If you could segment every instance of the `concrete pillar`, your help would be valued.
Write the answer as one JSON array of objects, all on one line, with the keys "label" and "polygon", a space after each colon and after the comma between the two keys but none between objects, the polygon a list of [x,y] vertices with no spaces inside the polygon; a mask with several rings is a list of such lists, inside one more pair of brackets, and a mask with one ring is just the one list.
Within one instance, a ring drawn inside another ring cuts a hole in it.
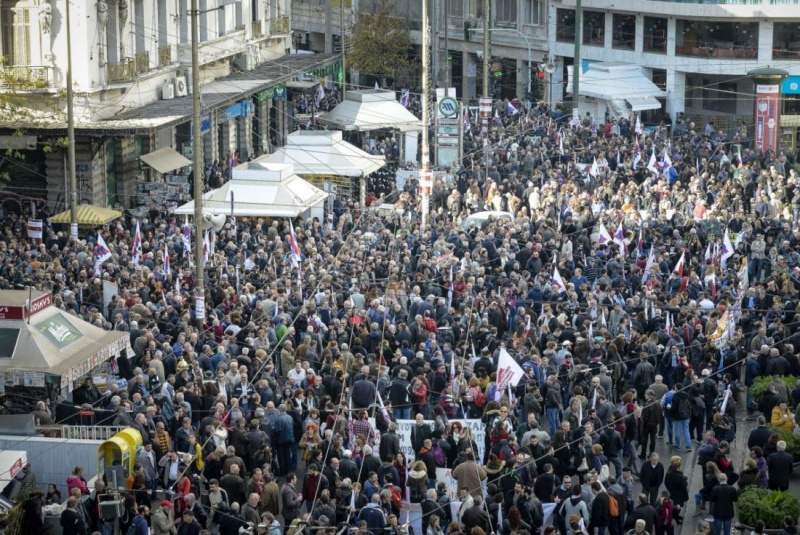
[{"label": "concrete pillar", "polygon": [[604,47],[607,51],[613,48],[613,12],[606,12],[606,16],[604,18]]},{"label": "concrete pillar", "polygon": [[675,56],[676,50],[676,19],[672,17],[669,17],[667,23],[667,48],[666,52],[667,56]]},{"label": "concrete pillar", "polygon": [[232,139],[232,131],[235,126],[232,121],[225,121],[222,125],[222,130],[221,135],[222,137],[220,145],[221,145],[221,151],[220,158],[227,158],[229,152],[233,152],[234,149],[231,147]]},{"label": "concrete pillar", "polygon": [[774,33],[774,22],[768,19],[759,23],[758,44],[758,59],[764,61],[768,62],[772,60]]},{"label": "concrete pillar", "polygon": [[278,116],[277,119],[277,131],[275,141],[275,145],[279,147],[283,146],[285,137],[287,134],[287,127],[286,112],[287,104],[285,99],[279,99],[277,109]]},{"label": "concrete pillar", "polygon": [[644,16],[640,14],[636,15],[635,32],[635,53],[643,53],[644,35]]},{"label": "concrete pillar", "polygon": [[[516,94],[519,98],[526,94],[528,76],[527,71],[527,59],[516,59],[516,70],[517,74],[516,81]],[[520,98],[523,102],[527,97],[523,98]]]},{"label": "concrete pillar", "polygon": [[679,112],[685,111],[686,74],[686,73],[667,68],[666,88],[667,92],[666,109],[674,121]]},{"label": "concrete pillar", "polygon": [[241,117],[240,116],[236,122],[238,129],[238,146],[242,161],[246,160],[249,156],[255,156],[253,142],[253,118],[252,114],[250,114]]}]

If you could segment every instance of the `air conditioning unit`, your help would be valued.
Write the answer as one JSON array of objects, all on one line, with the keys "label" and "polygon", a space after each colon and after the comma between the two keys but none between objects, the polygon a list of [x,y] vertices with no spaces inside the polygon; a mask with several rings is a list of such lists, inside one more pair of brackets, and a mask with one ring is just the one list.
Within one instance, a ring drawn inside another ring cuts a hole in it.
[{"label": "air conditioning unit", "polygon": [[188,95],[188,89],[187,85],[186,78],[181,76],[175,78],[175,92],[176,96],[181,97]]},{"label": "air conditioning unit", "polygon": [[175,84],[168,82],[162,85],[161,92],[161,98],[164,100],[175,99]]}]

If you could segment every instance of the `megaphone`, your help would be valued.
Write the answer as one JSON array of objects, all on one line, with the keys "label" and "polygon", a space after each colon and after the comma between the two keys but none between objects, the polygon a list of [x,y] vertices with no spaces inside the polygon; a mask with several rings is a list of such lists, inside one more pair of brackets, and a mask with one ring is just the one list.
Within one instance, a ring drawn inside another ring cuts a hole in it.
[{"label": "megaphone", "polygon": [[551,74],[555,73],[557,66],[551,61],[544,65],[544,69],[546,73]]},{"label": "megaphone", "polygon": [[204,229],[213,228],[217,231],[220,231],[224,227],[226,220],[226,216],[222,214],[217,214],[203,213],[202,228]]}]

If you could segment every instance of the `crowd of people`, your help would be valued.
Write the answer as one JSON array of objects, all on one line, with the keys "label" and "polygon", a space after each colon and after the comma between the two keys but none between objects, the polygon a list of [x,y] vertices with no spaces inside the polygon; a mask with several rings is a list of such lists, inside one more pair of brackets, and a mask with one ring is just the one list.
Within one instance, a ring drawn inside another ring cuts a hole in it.
[{"label": "crowd of people", "polygon": [[[800,376],[797,308],[800,285],[800,189],[794,156],[754,151],[745,133],[736,140],[678,117],[642,131],[637,119],[551,117],[540,105],[527,111],[501,101],[485,142],[473,123],[463,161],[437,176],[427,227],[420,228],[419,197],[413,180],[401,190],[371,191],[368,204],[338,198],[325,221],[236,219],[219,231],[205,274],[206,318],[196,319],[191,251],[184,250],[182,219],[156,209],[139,221],[127,216],[99,230],[114,258],[95,266],[96,232],[73,242],[65,231],[47,227],[40,246],[24,239],[25,214],[8,216],[0,243],[0,284],[7,288],[30,286],[53,293],[55,305],[102,328],[129,332],[134,355],[102,392],[88,377],[65,399],[41,400],[38,421],[53,421],[60,405],[90,406],[111,414],[110,422],[138,429],[144,444],[125,483],[121,533],[194,535],[204,530],[218,534],[337,532],[345,526],[359,533],[407,535],[411,524],[401,521],[404,500],[422,505],[422,535],[527,535],[543,529],[548,535],[671,535],[692,500],[714,520],[697,531],[730,535],[736,497],[747,485],[788,489],[792,463],[783,435],[800,429],[800,388],[791,391],[779,376]],[[114,522],[98,504],[119,492],[100,476],[90,488],[79,466],[68,479],[69,493],[62,519],[65,534],[112,533]],[[739,413],[759,414],[759,427],[746,444],[752,455],[740,469],[731,456]],[[694,451],[705,474],[701,491],[689,492],[688,451]],[[507,353],[524,372],[512,385],[500,360]],[[758,401],[744,392],[768,375],[777,377]],[[505,210],[508,216],[465,224],[470,215],[486,210]],[[103,316],[103,280],[120,285]],[[456,490],[436,478],[438,468],[452,469]],[[461,419],[479,419],[486,433],[479,437]],[[661,440],[674,451],[668,460],[654,450]],[[386,217],[374,208],[392,202],[399,210]],[[42,503],[44,493],[27,493],[22,504]],[[414,420],[409,437],[400,435],[401,420]],[[141,228],[141,259],[136,257],[133,236]],[[24,525],[37,533],[36,513]],[[388,137],[375,146],[394,146]]]}]

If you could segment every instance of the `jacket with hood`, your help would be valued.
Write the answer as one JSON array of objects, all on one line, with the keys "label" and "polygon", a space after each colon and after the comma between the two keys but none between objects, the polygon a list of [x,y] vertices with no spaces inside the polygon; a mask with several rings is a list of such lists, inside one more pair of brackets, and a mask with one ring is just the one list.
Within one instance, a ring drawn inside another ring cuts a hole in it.
[{"label": "jacket with hood", "polygon": [[410,490],[411,503],[421,503],[426,497],[426,492],[428,488],[428,474],[425,465],[422,461],[416,461],[409,472],[407,484]]},{"label": "jacket with hood", "polygon": [[577,515],[583,519],[585,525],[588,527],[589,523],[589,511],[587,506],[580,496],[572,496],[562,504],[560,511],[562,516],[567,522],[567,531],[568,535],[574,535],[568,521],[570,516]]}]

